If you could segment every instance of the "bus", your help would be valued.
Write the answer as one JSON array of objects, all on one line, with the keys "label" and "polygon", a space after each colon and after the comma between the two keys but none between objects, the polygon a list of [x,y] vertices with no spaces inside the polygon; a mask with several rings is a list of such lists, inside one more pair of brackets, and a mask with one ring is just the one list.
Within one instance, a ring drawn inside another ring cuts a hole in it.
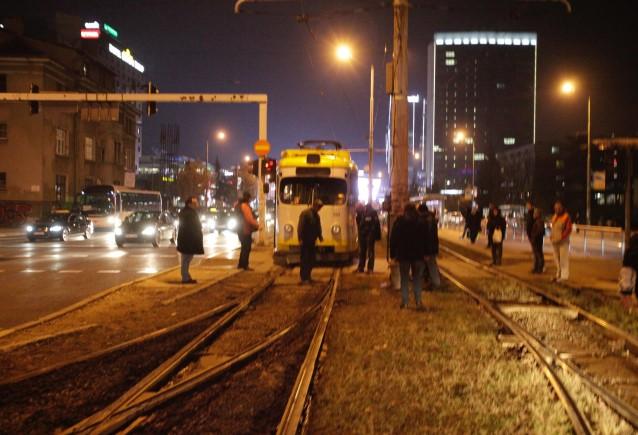
[{"label": "bus", "polygon": [[162,201],[160,192],[134,189],[122,186],[114,185],[92,185],[84,188],[82,192],[78,195],[77,202],[81,208],[82,212],[88,215],[96,229],[111,229],[120,224],[122,220],[135,211],[162,211]]}]

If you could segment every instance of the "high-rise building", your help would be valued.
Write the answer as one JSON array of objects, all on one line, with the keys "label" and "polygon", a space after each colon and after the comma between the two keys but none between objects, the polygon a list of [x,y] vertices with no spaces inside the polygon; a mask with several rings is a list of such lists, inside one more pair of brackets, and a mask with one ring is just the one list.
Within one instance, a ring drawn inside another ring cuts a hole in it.
[{"label": "high-rise building", "polygon": [[456,194],[471,192],[473,187],[479,199],[498,200],[501,177],[496,155],[512,146],[535,143],[536,84],[537,33],[505,32],[457,32],[453,33],[435,33],[433,42],[428,47],[427,129],[426,140],[426,183],[428,191]]}]

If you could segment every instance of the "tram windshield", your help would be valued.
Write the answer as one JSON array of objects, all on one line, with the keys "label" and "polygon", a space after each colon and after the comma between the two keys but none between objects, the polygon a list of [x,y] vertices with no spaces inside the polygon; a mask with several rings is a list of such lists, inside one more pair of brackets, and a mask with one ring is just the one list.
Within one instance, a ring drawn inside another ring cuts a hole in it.
[{"label": "tram windshield", "polygon": [[347,184],[345,180],[333,178],[305,177],[292,177],[281,180],[280,187],[280,199],[283,204],[311,204],[314,198],[319,198],[326,205],[341,205],[345,204],[347,196]]}]

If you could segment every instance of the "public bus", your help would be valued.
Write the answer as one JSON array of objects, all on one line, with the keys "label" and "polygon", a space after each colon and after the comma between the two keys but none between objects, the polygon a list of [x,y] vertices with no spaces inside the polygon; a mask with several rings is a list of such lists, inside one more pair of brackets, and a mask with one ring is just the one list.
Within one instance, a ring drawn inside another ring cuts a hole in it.
[{"label": "public bus", "polygon": [[358,169],[349,152],[343,149],[338,142],[326,141],[306,141],[299,143],[299,149],[284,150],[281,155],[277,177],[275,260],[276,264],[294,264],[300,261],[300,245],[297,234],[299,215],[312,204],[315,198],[320,199],[324,205],[320,212],[323,240],[317,243],[317,256],[319,261],[345,263],[351,262],[357,251],[357,233],[355,208],[358,198]]},{"label": "public bus", "polygon": [[151,211],[162,212],[162,201],[160,192],[134,189],[122,186],[114,185],[92,185],[84,188],[82,192],[78,195],[77,201],[83,213],[88,215],[96,229],[112,229],[119,224],[130,214],[136,211]]}]

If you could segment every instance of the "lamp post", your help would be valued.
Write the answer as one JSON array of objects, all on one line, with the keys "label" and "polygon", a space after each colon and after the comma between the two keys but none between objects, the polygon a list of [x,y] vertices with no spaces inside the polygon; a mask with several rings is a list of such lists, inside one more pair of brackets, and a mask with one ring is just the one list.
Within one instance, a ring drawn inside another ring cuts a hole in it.
[{"label": "lamp post", "polygon": [[[208,171],[209,161],[209,141],[207,138],[205,146],[205,170],[208,175],[207,179],[206,200],[206,206],[210,205],[208,204],[208,198],[210,190],[210,175]],[[216,139],[220,142],[225,141],[226,137],[226,132],[223,130],[218,130],[215,135]]]},{"label": "lamp post", "polygon": [[[586,179],[586,224],[591,225],[591,96],[588,94],[587,101],[587,146]],[[561,85],[560,90],[563,95],[570,95],[574,94],[576,90],[576,86],[574,82],[570,80],[566,80]]]},{"label": "lamp post", "polygon": [[[374,149],[374,65],[370,64],[370,95],[369,118],[369,136],[368,159],[368,201],[371,205],[373,198],[373,171]],[[348,63],[353,59],[353,52],[349,45],[345,44],[339,44],[336,48],[335,54],[339,62]]]},{"label": "lamp post", "polygon": [[[472,147],[472,178],[471,180],[472,196],[474,199],[475,183],[475,149],[474,140],[471,141]],[[456,144],[464,143],[467,144],[467,139],[465,131],[461,130],[456,130],[453,135],[453,143]]]}]

